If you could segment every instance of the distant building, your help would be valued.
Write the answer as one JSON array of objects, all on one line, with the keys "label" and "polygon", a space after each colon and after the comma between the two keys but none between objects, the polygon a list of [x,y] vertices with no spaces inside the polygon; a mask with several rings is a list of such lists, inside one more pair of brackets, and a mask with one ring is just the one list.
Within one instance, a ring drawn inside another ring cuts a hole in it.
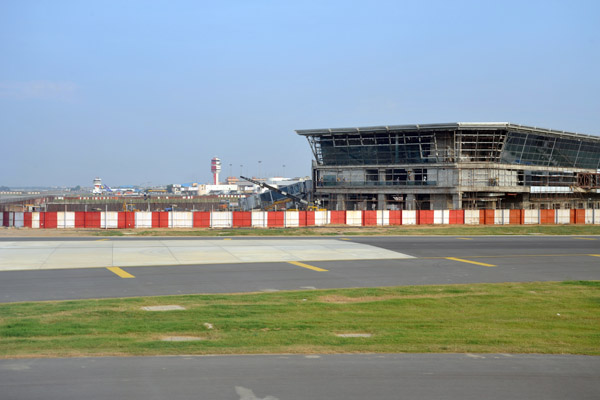
[{"label": "distant building", "polygon": [[600,208],[600,137],[504,123],[448,123],[437,124],[298,130],[297,134],[306,137],[314,154],[312,177],[314,181],[314,198],[328,209],[353,210],[415,209],[574,208]]}]

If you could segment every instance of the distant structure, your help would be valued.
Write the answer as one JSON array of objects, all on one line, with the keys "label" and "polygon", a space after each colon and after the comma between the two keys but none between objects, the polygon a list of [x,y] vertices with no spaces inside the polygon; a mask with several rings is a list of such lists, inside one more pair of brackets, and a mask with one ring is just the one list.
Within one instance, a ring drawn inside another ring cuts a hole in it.
[{"label": "distant structure", "polygon": [[93,182],[93,185],[92,194],[102,194],[102,182],[101,178],[97,177],[96,177]]},{"label": "distant structure", "polygon": [[213,175],[213,184],[218,186],[219,182],[219,174],[221,170],[221,161],[219,158],[215,157],[211,159],[211,171]]},{"label": "distant structure", "polygon": [[500,122],[466,123],[453,123],[300,130],[296,133],[307,138],[314,155],[312,174],[314,182],[314,198],[327,208],[332,210],[495,209],[565,209],[600,207],[600,137]]}]

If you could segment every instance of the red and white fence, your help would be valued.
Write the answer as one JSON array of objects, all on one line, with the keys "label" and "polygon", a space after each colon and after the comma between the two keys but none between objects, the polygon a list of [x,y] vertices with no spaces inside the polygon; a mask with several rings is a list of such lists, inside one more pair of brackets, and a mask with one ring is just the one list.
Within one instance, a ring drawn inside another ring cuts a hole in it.
[{"label": "red and white fence", "polygon": [[433,225],[525,225],[600,224],[600,210],[590,209],[576,209],[572,210],[452,210],[362,211],[308,211],[200,212],[0,212],[0,226],[9,227],[43,229],[97,228],[108,229],[141,228],[261,228],[338,225],[353,226]]}]

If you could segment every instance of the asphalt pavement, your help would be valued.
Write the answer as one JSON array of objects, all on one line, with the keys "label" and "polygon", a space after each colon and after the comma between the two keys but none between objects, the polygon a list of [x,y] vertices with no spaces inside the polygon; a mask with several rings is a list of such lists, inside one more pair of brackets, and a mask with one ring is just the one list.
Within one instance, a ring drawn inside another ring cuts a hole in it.
[{"label": "asphalt pavement", "polygon": [[68,400],[72,399],[107,400],[121,399],[134,400],[188,400],[192,399],[291,400],[324,399],[332,400],[397,399],[494,400],[517,399],[539,400],[576,399],[600,399],[600,357],[552,355],[454,354],[366,354],[354,355],[331,355],[203,356],[0,360],[0,392],[3,400]]}]

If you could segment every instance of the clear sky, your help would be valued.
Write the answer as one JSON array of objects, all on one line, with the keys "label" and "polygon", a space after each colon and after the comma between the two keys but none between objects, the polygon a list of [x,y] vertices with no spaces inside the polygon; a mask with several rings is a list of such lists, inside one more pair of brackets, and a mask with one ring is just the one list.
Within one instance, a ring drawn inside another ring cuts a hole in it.
[{"label": "clear sky", "polygon": [[282,175],[293,176],[309,176],[312,154],[305,139],[293,131],[299,129],[447,122],[502,121],[589,134],[600,134],[600,1],[324,1],[156,1],[146,0],[60,1],[0,0],[0,186],[90,186],[97,175],[108,185],[210,182],[210,158],[220,156],[224,175],[248,175],[263,175]]}]

